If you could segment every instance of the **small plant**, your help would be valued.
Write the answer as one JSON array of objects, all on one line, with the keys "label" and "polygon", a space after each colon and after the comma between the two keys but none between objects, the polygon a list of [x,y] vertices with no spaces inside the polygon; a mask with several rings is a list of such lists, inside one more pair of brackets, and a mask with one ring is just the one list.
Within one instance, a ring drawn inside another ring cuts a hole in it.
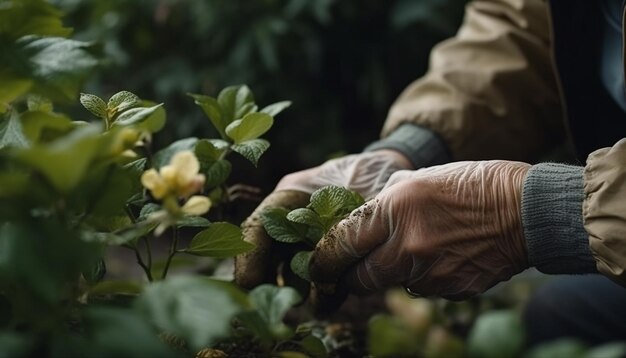
[{"label": "small plant", "polygon": [[312,250],[318,242],[329,230],[333,226],[348,215],[351,211],[364,204],[364,199],[357,193],[341,187],[331,185],[320,188],[311,195],[310,202],[306,207],[289,211],[283,208],[272,208],[265,211],[262,216],[263,224],[269,236],[278,242],[287,243],[302,243],[311,250],[298,251],[290,261],[290,268],[293,272],[304,280],[311,281],[308,270],[309,261],[312,254]]}]

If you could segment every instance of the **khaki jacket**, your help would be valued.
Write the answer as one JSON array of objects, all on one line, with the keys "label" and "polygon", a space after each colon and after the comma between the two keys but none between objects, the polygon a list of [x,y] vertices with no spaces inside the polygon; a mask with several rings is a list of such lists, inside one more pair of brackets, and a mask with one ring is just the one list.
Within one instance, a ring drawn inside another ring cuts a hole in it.
[{"label": "khaki jacket", "polygon": [[[455,160],[503,159],[536,162],[558,144],[569,141],[571,124],[566,121],[564,101],[553,59],[551,18],[546,0],[477,0],[468,4],[463,24],[455,37],[436,46],[431,54],[429,70],[425,76],[411,84],[400,96],[391,108],[382,133],[385,137],[402,123],[411,122],[430,129],[443,138]],[[590,249],[597,263],[597,270],[626,286],[626,140],[621,140],[609,148],[599,149],[587,156],[585,171],[585,198],[582,209],[585,228],[589,235]]]}]

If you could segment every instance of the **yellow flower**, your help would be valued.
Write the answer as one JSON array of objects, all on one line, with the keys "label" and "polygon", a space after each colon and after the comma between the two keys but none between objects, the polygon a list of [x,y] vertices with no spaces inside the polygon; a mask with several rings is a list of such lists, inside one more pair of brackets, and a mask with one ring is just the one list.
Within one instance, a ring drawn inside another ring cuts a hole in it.
[{"label": "yellow flower", "polygon": [[154,169],[150,169],[143,174],[141,178],[142,185],[151,191],[154,198],[158,200],[162,199],[169,195],[173,195],[177,198],[187,198],[194,193],[201,191],[205,181],[205,176],[198,173],[200,165],[194,154],[190,151],[182,151],[175,154],[172,158],[169,165],[163,166],[158,172]]},{"label": "yellow flower", "polygon": [[186,203],[182,206],[181,210],[182,210],[184,214],[197,216],[202,215],[209,211],[212,205],[211,201],[208,197],[202,196],[197,196],[197,195],[189,198]]}]

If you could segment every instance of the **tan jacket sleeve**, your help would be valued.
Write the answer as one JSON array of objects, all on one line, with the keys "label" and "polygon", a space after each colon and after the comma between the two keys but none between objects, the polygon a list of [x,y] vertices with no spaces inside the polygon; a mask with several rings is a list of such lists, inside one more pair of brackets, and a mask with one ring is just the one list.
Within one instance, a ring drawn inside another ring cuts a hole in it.
[{"label": "tan jacket sleeve", "polygon": [[426,75],[409,86],[400,96],[392,107],[382,132],[384,138],[404,122],[414,123],[432,130],[443,138],[455,160],[471,160],[496,158],[503,159],[533,161],[564,139],[563,117],[551,57],[547,3],[542,0],[477,0],[468,4],[462,27],[455,37],[436,46],[431,55],[429,69]]},{"label": "tan jacket sleeve", "polygon": [[584,173],[584,183],[585,198],[583,202],[583,217],[585,229],[589,234],[590,249],[596,261],[597,270],[626,286],[626,139],[623,139],[610,148],[604,148],[591,153],[588,157]]}]

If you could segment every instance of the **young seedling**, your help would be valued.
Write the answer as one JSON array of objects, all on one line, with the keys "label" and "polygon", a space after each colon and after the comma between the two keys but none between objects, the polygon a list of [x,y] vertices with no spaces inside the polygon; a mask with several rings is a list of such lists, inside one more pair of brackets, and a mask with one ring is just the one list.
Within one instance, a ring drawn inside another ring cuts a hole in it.
[{"label": "young seedling", "polygon": [[283,208],[272,208],[265,211],[262,216],[263,225],[269,236],[278,242],[287,243],[303,243],[311,249],[296,253],[290,261],[290,268],[297,275],[307,281],[311,281],[308,268],[312,250],[318,242],[334,225],[347,216],[350,212],[363,204],[364,200],[358,193],[338,186],[327,186],[319,189],[311,195],[310,202],[306,207],[290,211]]}]

